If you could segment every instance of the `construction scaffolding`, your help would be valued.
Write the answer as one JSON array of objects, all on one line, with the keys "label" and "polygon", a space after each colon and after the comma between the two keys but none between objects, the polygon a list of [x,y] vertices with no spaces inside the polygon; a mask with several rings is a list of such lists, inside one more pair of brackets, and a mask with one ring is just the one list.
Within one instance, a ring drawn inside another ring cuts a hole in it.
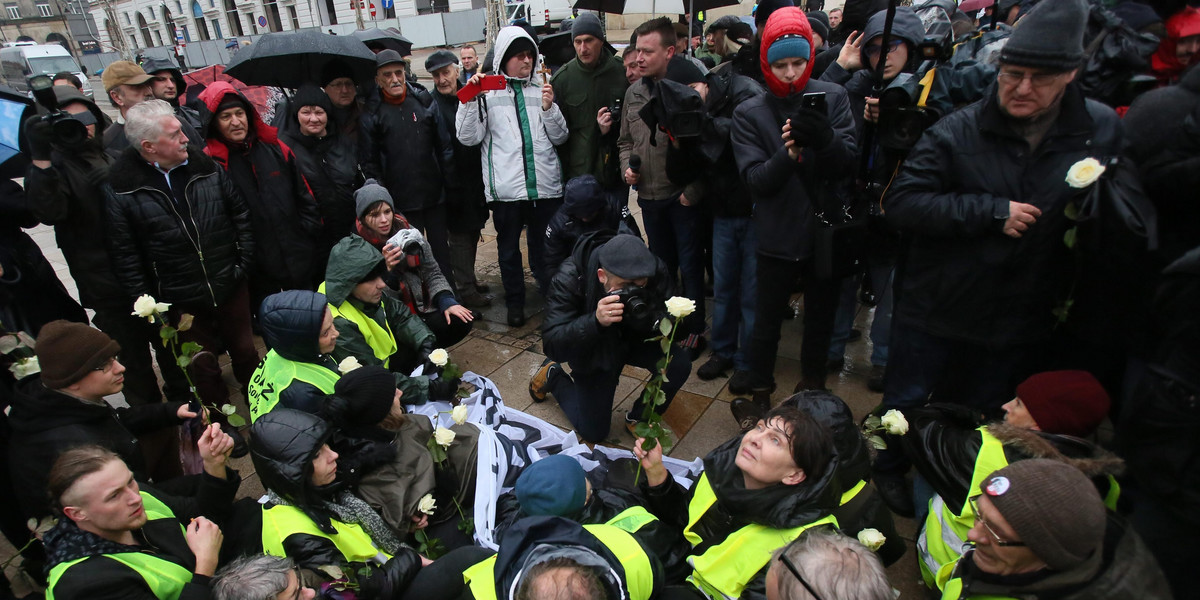
[{"label": "construction scaffolding", "polygon": [[485,5],[487,10],[485,28],[486,41],[487,48],[491,48],[494,40],[500,29],[507,25],[508,21],[505,0],[486,0]]}]

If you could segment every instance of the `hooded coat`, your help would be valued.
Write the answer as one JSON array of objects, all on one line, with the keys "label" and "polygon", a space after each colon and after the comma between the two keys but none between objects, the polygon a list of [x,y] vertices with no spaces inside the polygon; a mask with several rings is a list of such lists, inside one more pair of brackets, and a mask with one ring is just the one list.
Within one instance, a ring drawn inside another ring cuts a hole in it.
[{"label": "hooded coat", "polygon": [[[777,529],[787,529],[808,525],[829,515],[836,509],[842,491],[836,482],[840,459],[835,451],[830,453],[830,461],[819,478],[809,479],[795,485],[776,484],[766,488],[752,490],[745,487],[742,471],[736,464],[743,434],[734,437],[712,450],[704,459],[704,470],[717,500],[691,528],[702,540],[701,544],[693,547],[689,559],[701,555],[712,546],[720,544],[731,534],[748,525],[755,524]],[[639,486],[646,500],[646,508],[664,523],[682,532],[688,524],[690,502],[696,486],[686,490],[669,476],[666,481],[653,488],[644,483]],[[741,595],[742,600],[762,600],[766,598],[765,581],[768,564],[750,578]],[[685,562],[664,565],[669,581],[681,581],[692,572],[690,562]]]},{"label": "hooded coat", "polygon": [[[424,322],[403,304],[385,294],[381,304],[370,305],[352,296],[353,288],[384,261],[378,249],[357,235],[349,235],[331,250],[323,290],[331,307],[337,307],[348,302],[382,327],[391,331],[397,348],[390,361],[397,387],[404,392],[402,399],[405,404],[424,404],[428,399],[428,377],[409,377],[407,367],[413,365],[432,350],[436,343],[436,337]],[[362,365],[382,365],[382,360],[377,357],[357,324],[342,316],[336,316],[333,322],[340,335],[332,354],[333,360],[338,362],[353,355]]]},{"label": "hooded coat", "polygon": [[106,231],[110,256],[117,280],[132,297],[148,293],[160,301],[187,306],[220,306],[234,292],[247,274],[257,249],[262,247],[251,228],[249,211],[242,195],[216,163],[189,144],[187,161],[170,171],[170,185],[159,169],[149,163],[133,148],[128,148],[110,170]]},{"label": "hooded coat", "polygon": [[151,57],[145,59],[141,64],[144,71],[148,74],[153,76],[162,71],[166,71],[174,81],[176,87],[177,95],[175,99],[168,102],[174,107],[176,116],[182,121],[198,132],[201,128],[201,120],[199,112],[193,108],[182,104],[181,99],[186,98],[187,83],[183,76],[180,68],[169,58],[157,58]]},{"label": "hooded coat", "polygon": [[[856,152],[854,124],[847,92],[839,85],[809,79],[813,60],[808,61],[804,74],[789,86],[773,76],[767,61],[767,50],[775,40],[785,35],[799,35],[812,42],[812,33],[807,17],[797,8],[784,8],[774,12],[763,29],[760,51],[760,65],[770,92],[742,103],[734,112],[731,139],[739,170],[755,202],[754,223],[758,238],[758,253],[785,260],[800,261],[812,255],[818,206],[834,205],[837,188],[853,175]],[[798,162],[789,158],[780,133],[786,119],[799,110],[803,95],[809,93],[825,93],[828,120],[835,134],[825,149],[803,148]]]},{"label": "hooded coat", "polygon": [[[273,281],[282,289],[310,289],[313,281],[315,239],[320,229],[321,220],[316,203],[290,148],[279,141],[276,130],[262,121],[253,105],[228,82],[218,81],[207,87],[198,97],[206,110],[202,115],[204,126],[202,130],[207,141],[204,151],[225,169],[246,200],[249,207],[254,236],[258,249],[254,263],[254,279],[268,287],[274,287]],[[242,104],[248,119],[247,137],[243,143],[234,144],[223,141],[218,133],[216,119],[218,108],[227,95],[233,95]]]},{"label": "hooded coat", "polygon": [[383,90],[374,87],[365,99],[358,134],[358,160],[366,177],[381,182],[388,190],[396,204],[395,210],[402,213],[435,207],[442,203],[443,195],[453,171],[453,151],[448,133],[440,126],[439,108],[429,92],[407,83],[406,96],[400,105],[394,105],[383,99]]},{"label": "hooded coat", "polygon": [[182,403],[160,403],[116,409],[105,403],[89,403],[59,391],[47,389],[39,377],[30,377],[19,381],[12,397],[11,409],[8,418],[12,429],[7,458],[12,475],[14,492],[24,514],[30,517],[51,516],[52,510],[46,490],[48,473],[61,452],[75,446],[89,444],[101,445],[117,453],[138,479],[145,481],[148,476],[138,436],[181,424],[176,414]]},{"label": "hooded coat", "polygon": [[[1181,64],[1176,54],[1178,42],[1181,38],[1197,34],[1200,30],[1200,8],[1193,6],[1184,6],[1175,14],[1165,21],[1167,36],[1162,39],[1158,48],[1151,58],[1151,68],[1153,73],[1160,81],[1164,85],[1176,82],[1190,65]],[[1197,59],[1193,57],[1193,66]]]},{"label": "hooded coat", "polygon": [[[259,318],[263,338],[269,348],[284,358],[294,361],[316,364],[338,373],[337,362],[329,355],[320,353],[319,339],[327,304],[327,298],[322,294],[298,290],[281,292],[268,297],[262,303]],[[279,392],[279,406],[316,414],[328,414],[326,395],[313,385],[295,379],[288,387]]]},{"label": "hooded coat", "polygon": [[[438,114],[440,125],[451,142],[453,158],[452,173],[448,176],[445,191],[448,232],[475,235],[483,228],[489,216],[485,198],[483,184],[478,174],[482,172],[481,147],[464,145],[457,137],[455,123],[459,102],[456,94],[443,94],[434,89],[431,93],[439,107]],[[458,81],[455,85],[461,88],[462,83]]]},{"label": "hooded coat", "polygon": [[[337,482],[319,489],[312,485],[313,462],[330,437],[331,431],[329,425],[316,416],[293,410],[277,409],[257,420],[253,425],[250,447],[251,458],[263,486],[303,512],[320,530],[330,534],[334,533],[330,513],[320,505],[341,487]],[[330,539],[303,533],[292,533],[282,543],[285,553],[301,567],[317,573],[319,566],[332,565],[356,572],[360,598],[371,600],[397,597],[421,568],[421,559],[415,550],[403,545],[400,552],[383,564],[349,563]],[[263,508],[268,511],[274,504],[267,502]]]},{"label": "hooded coat", "polygon": [[95,136],[79,145],[67,148],[57,143],[52,144],[51,166],[44,170],[30,164],[26,174],[25,187],[29,208],[38,221],[54,226],[57,245],[61,248],[71,275],[77,285],[81,303],[88,308],[125,309],[132,304],[134,296],[118,282],[110,259],[106,242],[104,193],[100,184],[107,180],[113,157],[105,152],[101,140],[111,122],[96,104],[72,86],[54,86],[59,108],[75,102],[85,105],[97,120]]},{"label": "hooded coat", "polygon": [[623,100],[628,85],[621,59],[603,45],[595,64],[588,66],[575,57],[559,69],[550,81],[555,91],[555,101],[561,109],[570,131],[567,141],[557,149],[563,164],[565,181],[584,174],[594,175],[605,187],[622,186],[623,182],[618,171],[619,158],[616,146],[620,123],[615,122],[607,135],[601,135],[595,118],[600,108],[613,106],[615,100]]},{"label": "hooded coat", "polygon": [[[522,79],[509,77],[506,89],[484,92],[473,101],[459,106],[455,121],[458,140],[468,146],[482,145],[483,183],[488,203],[561,198],[563,194],[562,167],[554,147],[567,141],[569,132],[566,120],[558,104],[552,104],[548,110],[541,110],[541,61],[536,59],[530,76]],[[536,42],[523,28],[512,26],[501,29],[494,43],[493,73],[503,74],[503,58],[509,47],[516,39],[523,38],[532,43],[536,54]]]},{"label": "hooded coat", "polygon": [[577,240],[587,232],[603,230],[640,236],[628,208],[602,190],[599,183],[593,179],[590,183],[585,179],[573,179],[567,182],[564,197],[564,203],[550,220],[545,231],[545,252],[543,262],[551,269],[550,278],[570,255]]},{"label": "hooded coat", "polygon": [[[547,312],[542,325],[543,344],[546,355],[557,362],[569,362],[574,372],[589,373],[619,371],[625,363],[626,348],[644,342],[646,335],[620,326],[601,327],[595,317],[596,306],[600,299],[609,295],[598,280],[599,259],[596,250],[616,233],[607,231],[599,231],[586,234],[576,243],[570,258],[563,264],[552,280],[547,297]],[[656,257],[656,274],[649,279],[646,287],[653,297],[664,300],[671,297],[672,281],[662,260]]]}]

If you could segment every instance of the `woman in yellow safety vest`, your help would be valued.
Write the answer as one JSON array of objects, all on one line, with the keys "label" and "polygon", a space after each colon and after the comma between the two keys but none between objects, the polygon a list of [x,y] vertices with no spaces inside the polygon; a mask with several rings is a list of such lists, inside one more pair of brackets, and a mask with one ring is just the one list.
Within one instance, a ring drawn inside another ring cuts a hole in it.
[{"label": "woman in yellow safety vest", "polygon": [[662,462],[661,445],[645,452],[640,439],[634,449],[647,475],[640,483],[651,514],[679,529],[692,548],[684,563],[666,565],[667,581],[686,584],[667,587],[662,597],[673,599],[707,598],[711,600],[765,599],[765,577],[773,551],[789,543],[809,527],[823,525],[838,526],[831,512],[839,506],[841,491],[835,483],[838,459],[829,430],[803,411],[785,403],[769,412],[755,427],[717,447],[704,458],[705,469],[698,482],[687,491],[670,477]]},{"label": "woman in yellow safety vest", "polygon": [[270,349],[253,374],[247,393],[252,422],[280,406],[333,418],[327,398],[340,376],[338,365],[330,355],[339,337],[325,295],[305,290],[290,290],[268,296],[263,302],[259,312],[259,322],[264,340]]}]

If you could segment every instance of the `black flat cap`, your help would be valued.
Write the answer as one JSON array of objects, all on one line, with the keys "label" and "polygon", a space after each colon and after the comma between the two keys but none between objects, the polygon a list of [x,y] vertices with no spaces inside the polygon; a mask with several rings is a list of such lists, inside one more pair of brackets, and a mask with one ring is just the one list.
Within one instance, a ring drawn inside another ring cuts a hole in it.
[{"label": "black flat cap", "polygon": [[657,262],[654,256],[639,237],[627,234],[622,234],[614,237],[598,249],[598,257],[600,265],[605,271],[623,279],[633,280],[643,278],[648,278],[654,275],[656,271]]},{"label": "black flat cap", "polygon": [[453,53],[447,50],[437,50],[428,57],[425,62],[425,68],[427,72],[432,73],[437,70],[452,64],[458,64],[459,60]]},{"label": "black flat cap", "polygon": [[399,63],[404,63],[404,61],[400,54],[394,50],[389,49],[382,51],[376,55],[376,68],[378,69],[390,64]]}]

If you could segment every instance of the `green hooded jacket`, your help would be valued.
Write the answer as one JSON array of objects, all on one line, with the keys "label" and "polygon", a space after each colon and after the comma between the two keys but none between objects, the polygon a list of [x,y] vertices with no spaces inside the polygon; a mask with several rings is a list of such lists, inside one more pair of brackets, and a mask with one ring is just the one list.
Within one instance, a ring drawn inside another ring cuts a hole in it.
[{"label": "green hooded jacket", "polygon": [[[380,304],[371,305],[351,296],[355,286],[384,261],[381,252],[361,237],[352,234],[339,241],[330,252],[325,281],[320,289],[327,297],[332,308],[337,309],[346,301],[382,327],[389,328],[394,337],[397,349],[390,359],[389,366],[393,371],[413,364],[436,345],[436,338],[432,331],[400,301],[386,294]],[[342,316],[336,316],[333,322],[340,335],[331,356],[338,362],[353,355],[361,365],[382,365],[383,361],[376,357],[364,334],[354,322]],[[427,401],[429,380],[425,377],[410,377],[403,372],[394,372],[396,386],[403,391],[402,401],[407,404],[422,404]]]}]

